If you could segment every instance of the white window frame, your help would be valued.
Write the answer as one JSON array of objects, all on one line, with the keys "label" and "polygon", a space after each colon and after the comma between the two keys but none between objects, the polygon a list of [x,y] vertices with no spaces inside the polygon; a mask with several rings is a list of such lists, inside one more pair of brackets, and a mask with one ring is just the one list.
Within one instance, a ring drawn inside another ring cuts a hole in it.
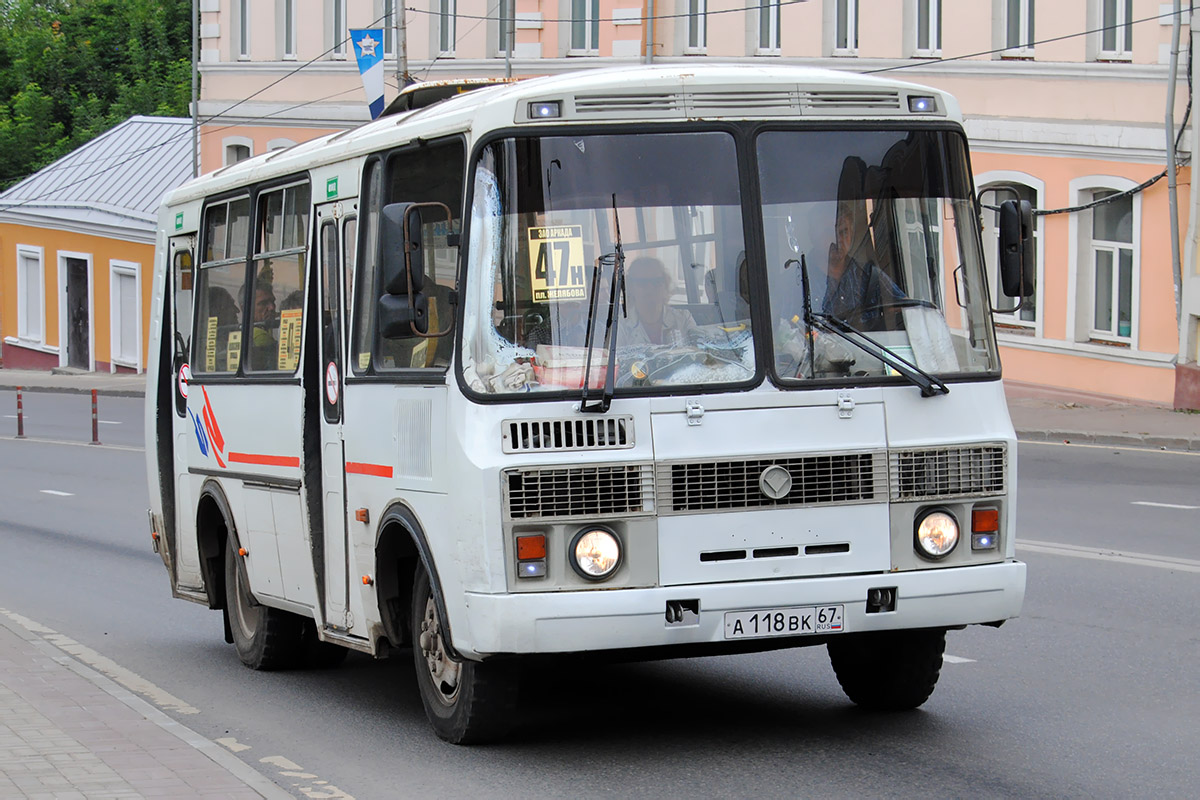
[{"label": "white window frame", "polygon": [[328,0],[329,6],[328,16],[329,24],[329,58],[333,60],[346,60],[348,56],[349,30],[347,18],[347,0]]},{"label": "white window frame", "polygon": [[687,0],[687,17],[684,23],[684,47],[683,51],[685,55],[703,55],[707,53],[707,8],[708,0]]},{"label": "white window frame", "polygon": [[[1115,47],[1111,49],[1105,47],[1105,36],[1108,31],[1101,31],[1096,34],[1097,60],[1114,61],[1128,61],[1132,59],[1132,21],[1133,17],[1132,0],[1113,0],[1115,19],[1108,19],[1105,10],[1106,0],[1093,0],[1098,22],[1095,28],[1104,28],[1110,25],[1117,26],[1112,32]],[[1126,39],[1130,41],[1126,47]]]},{"label": "white window frame", "polygon": [[296,60],[298,54],[296,10],[297,0],[278,0],[277,10],[278,14],[278,28],[280,39],[279,44],[281,60]]},{"label": "white window frame", "polygon": [[248,159],[254,157],[254,141],[250,138],[242,136],[230,136],[222,138],[222,166],[225,167],[237,162],[229,161],[229,148],[235,146],[244,146],[248,148],[249,152]]},{"label": "white window frame", "polygon": [[[133,368],[140,374],[143,370],[142,292],[141,275],[141,264],[112,258],[109,263],[110,279],[110,371],[115,373],[118,366]],[[135,357],[132,361],[117,358],[120,344],[121,318],[120,299],[117,289],[119,280],[122,276],[134,278],[135,296],[137,300],[135,314],[136,332]]]},{"label": "white window frame", "polygon": [[[598,40],[600,12],[599,7],[599,0],[583,0],[585,14],[582,20],[576,16],[574,0],[565,0],[571,21],[569,26],[567,39],[568,45],[567,56],[599,56],[599,44]],[[584,48],[576,47],[575,29],[577,25],[582,25]]]},{"label": "white window frame", "polygon": [[451,58],[455,55],[457,32],[457,0],[433,0],[436,23],[435,27],[437,39],[435,43],[435,49],[439,57],[446,58]]},{"label": "white window frame", "polygon": [[999,0],[1001,5],[1000,24],[1000,42],[1004,49],[1001,55],[1006,58],[1032,58],[1034,54],[1034,47],[1030,44],[1034,41],[1035,25],[1035,0],[1017,0],[1019,42],[1015,47],[1008,40],[1008,34],[1012,0]]},{"label": "white window frame", "polygon": [[[912,39],[911,56],[916,57],[927,57],[931,58],[940,57],[942,52],[942,27],[941,22],[942,0],[912,0],[911,11],[911,31]],[[923,31],[920,23],[921,11],[923,7],[928,9],[927,20],[927,26]],[[921,47],[922,32],[926,35],[928,47]]]},{"label": "white window frame", "polygon": [[[850,57],[858,55],[859,21],[859,12],[860,0],[833,0],[832,4],[831,35],[831,43],[830,56]],[[839,40],[842,32],[838,26],[844,9],[846,24],[846,47],[839,47]]]},{"label": "white window frame", "polygon": [[[1087,267],[1091,272],[1091,312],[1089,316],[1089,339],[1102,341],[1132,342],[1133,329],[1137,315],[1135,287],[1139,277],[1139,265],[1134,252],[1133,243],[1097,239],[1093,228],[1089,241]],[[1109,288],[1111,292],[1110,329],[1095,328],[1095,318],[1098,284],[1098,266],[1099,256],[1102,252],[1110,254],[1110,269]],[[1131,269],[1130,284],[1130,332],[1127,336],[1120,333],[1120,297],[1120,256],[1125,251],[1129,252]],[[1089,201],[1096,200],[1095,194],[1105,191],[1118,191],[1102,188],[1091,190]],[[1132,217],[1132,196],[1130,202]],[[1095,214],[1096,209],[1092,209],[1090,213]]]},{"label": "white window frame", "polygon": [[[45,345],[46,306],[44,248],[37,246],[17,244],[16,248],[17,260],[17,313],[18,319],[17,342],[23,344]],[[23,259],[28,259],[36,263],[38,294],[40,299],[39,318],[36,334],[30,330],[29,310],[27,301],[28,289],[28,281]]]},{"label": "white window frame", "polygon": [[[1130,354],[1139,352],[1141,257],[1142,197],[1140,192],[1132,195],[1133,207],[1133,268],[1131,292],[1131,336],[1121,337],[1104,333],[1097,335],[1093,328],[1095,295],[1094,286],[1094,259],[1092,243],[1092,211],[1069,214],[1068,265],[1068,297],[1072,299],[1067,308],[1067,332],[1081,348],[1109,353],[1117,349],[1105,344],[1088,344],[1093,341],[1106,342],[1127,347],[1126,353]],[[1123,177],[1104,175],[1093,175],[1073,179],[1069,185],[1068,205],[1073,206],[1089,203],[1096,191],[1125,191],[1136,187],[1137,182]]]},{"label": "white window frame", "polygon": [[505,45],[507,44],[507,51],[511,56],[515,40],[516,29],[515,12],[515,0],[496,0],[496,34],[494,40],[495,56],[502,58],[506,55]]},{"label": "white window frame", "polygon": [[[755,54],[759,56],[781,56],[781,7],[780,0],[759,0],[756,36],[757,46]],[[764,41],[764,31],[766,35],[766,41]]]},{"label": "white window frame", "polygon": [[[1033,320],[1021,320],[1018,312],[998,312],[994,315],[996,321],[1010,328],[1018,328],[1033,332],[1036,337],[1041,338],[1043,334],[1044,306],[1044,226],[1039,225],[1034,236],[1035,282],[1035,316]],[[999,186],[1021,185],[1035,191],[1039,204],[1045,203],[1045,182],[1027,173],[1014,171],[996,170],[977,175],[975,179],[981,196],[991,205],[997,205],[1001,200],[1012,199],[1010,194],[988,191]],[[1001,298],[998,271],[998,232],[996,224],[997,212],[985,216],[984,248],[985,262],[993,306],[998,307]],[[998,335],[1005,336],[1005,330],[997,329]],[[1012,331],[1017,335],[1029,335]]]},{"label": "white window frame", "polygon": [[94,261],[93,254],[80,252],[58,250],[57,255],[58,295],[59,362],[60,366],[67,366],[69,359],[67,297],[68,292],[67,279],[67,259],[72,258],[86,261],[88,282],[87,291],[88,321],[88,367],[89,371],[95,371],[95,342]]},{"label": "white window frame", "polygon": [[250,0],[234,0],[234,23],[237,33],[237,39],[233,59],[239,61],[251,60],[250,29]]}]

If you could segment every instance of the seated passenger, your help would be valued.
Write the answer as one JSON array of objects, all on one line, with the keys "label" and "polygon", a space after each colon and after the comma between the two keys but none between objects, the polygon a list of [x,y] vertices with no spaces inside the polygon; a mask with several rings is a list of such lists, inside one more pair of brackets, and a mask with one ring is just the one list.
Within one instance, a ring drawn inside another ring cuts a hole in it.
[{"label": "seated passenger", "polygon": [[825,295],[821,307],[822,312],[833,316],[861,330],[878,330],[887,327],[885,313],[891,303],[904,297],[904,293],[887,274],[874,263],[865,216],[865,209],[852,202],[839,202],[835,222],[835,240],[830,246]]},{"label": "seated passenger", "polygon": [[671,293],[671,281],[665,266],[658,259],[650,257],[638,257],[629,264],[626,279],[628,299],[635,313],[630,315],[629,325],[622,324],[620,328],[620,342],[627,346],[646,345],[680,345],[686,343],[688,333],[698,326],[688,310],[671,307],[667,304]]}]

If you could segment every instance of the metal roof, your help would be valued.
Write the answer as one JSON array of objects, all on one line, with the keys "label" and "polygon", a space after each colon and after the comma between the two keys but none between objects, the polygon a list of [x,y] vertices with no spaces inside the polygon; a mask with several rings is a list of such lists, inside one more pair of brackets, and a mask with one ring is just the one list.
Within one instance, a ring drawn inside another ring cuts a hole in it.
[{"label": "metal roof", "polygon": [[153,235],[157,209],[164,195],[191,178],[192,166],[191,120],[186,118],[134,116],[80,147],[0,194],[0,219],[27,224],[53,224],[58,227],[108,232],[112,229],[124,229],[139,239]]}]

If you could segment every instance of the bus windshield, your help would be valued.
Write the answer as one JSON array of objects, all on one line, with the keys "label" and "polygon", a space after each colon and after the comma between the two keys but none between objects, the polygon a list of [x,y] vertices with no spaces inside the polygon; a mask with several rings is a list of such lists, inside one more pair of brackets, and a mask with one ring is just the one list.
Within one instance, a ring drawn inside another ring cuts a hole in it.
[{"label": "bus windshield", "polygon": [[[615,388],[725,385],[751,382],[756,374],[739,177],[734,136],[720,131],[632,135],[609,134],[504,139],[487,146],[476,166],[469,245],[469,288],[466,303],[462,363],[465,383],[479,394],[576,390],[603,386],[610,352],[604,341],[618,236],[624,253],[624,292],[617,291]],[[598,292],[592,317],[591,366],[587,371],[589,315],[593,292]]]},{"label": "bus windshield", "polygon": [[929,374],[981,373],[998,369],[983,278],[978,235],[963,139],[949,131],[877,130],[771,131],[758,135],[757,150],[776,373],[782,384],[804,380],[896,376],[895,368],[829,327],[860,332],[874,344]]}]

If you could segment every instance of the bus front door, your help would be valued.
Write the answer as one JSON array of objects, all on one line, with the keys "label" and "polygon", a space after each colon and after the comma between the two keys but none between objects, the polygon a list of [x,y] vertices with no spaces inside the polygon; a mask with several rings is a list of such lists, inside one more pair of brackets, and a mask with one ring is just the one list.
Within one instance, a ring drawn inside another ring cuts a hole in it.
[{"label": "bus front door", "polygon": [[190,377],[190,339],[192,330],[195,235],[175,236],[169,240],[168,251],[170,273],[167,279],[171,320],[171,365],[159,365],[160,374],[169,370],[172,402],[171,471],[162,475],[162,480],[173,480],[173,508],[163,512],[172,514],[174,535],[169,534],[162,545],[172,563],[176,591],[199,590],[202,584],[195,529],[195,510],[192,504],[188,467],[189,437],[193,435],[194,426],[186,411]]}]

